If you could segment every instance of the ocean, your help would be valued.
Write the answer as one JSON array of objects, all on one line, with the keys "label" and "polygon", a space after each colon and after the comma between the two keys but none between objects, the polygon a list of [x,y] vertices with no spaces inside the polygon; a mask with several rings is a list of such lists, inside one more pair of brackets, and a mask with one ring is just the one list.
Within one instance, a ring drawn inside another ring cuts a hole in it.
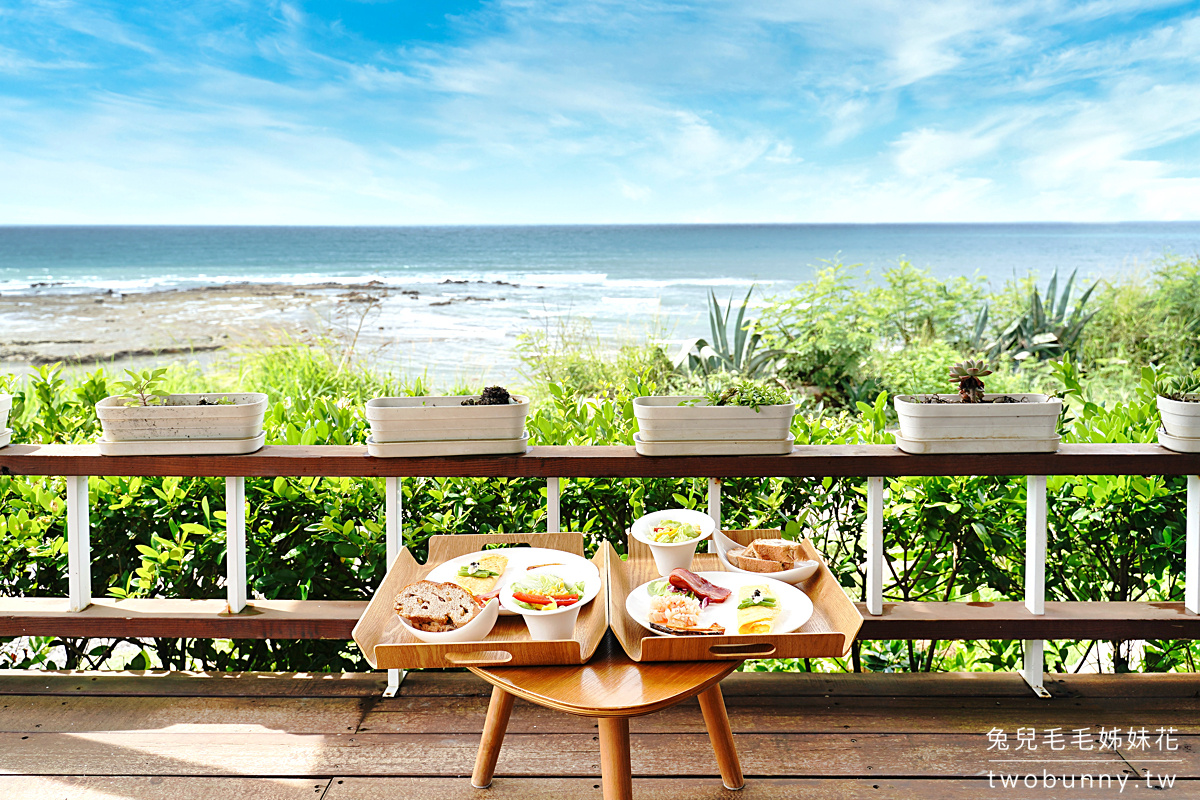
[{"label": "ocean", "polygon": [[980,275],[994,289],[1015,276],[1078,272],[1081,278],[1103,278],[1145,268],[1164,255],[1200,255],[1200,222],[1174,223],[1062,224],[741,225],[456,227],[0,227],[0,293],[8,296],[50,293],[123,293],[235,283],[383,285],[397,291],[371,313],[368,341],[383,354],[383,361],[446,378],[500,378],[513,372],[512,349],[522,331],[588,325],[605,341],[642,337],[650,330],[672,339],[707,333],[706,302],[709,293],[738,302],[753,285],[759,298],[788,291],[829,260],[860,265],[876,273],[905,259],[939,277]]}]

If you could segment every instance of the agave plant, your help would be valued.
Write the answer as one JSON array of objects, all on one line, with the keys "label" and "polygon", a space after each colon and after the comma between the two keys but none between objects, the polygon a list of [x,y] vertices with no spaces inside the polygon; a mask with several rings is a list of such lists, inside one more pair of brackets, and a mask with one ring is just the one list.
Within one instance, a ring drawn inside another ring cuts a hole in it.
[{"label": "agave plant", "polygon": [[[1009,324],[987,350],[988,359],[994,359],[1003,353],[1012,353],[1016,361],[1031,358],[1036,360],[1059,359],[1076,348],[1084,327],[1096,312],[1084,313],[1085,305],[1096,287],[1095,283],[1087,288],[1072,307],[1070,301],[1076,273],[1072,273],[1062,290],[1061,295],[1057,295],[1058,274],[1056,269],[1048,284],[1044,301],[1036,286],[1032,290],[1027,311]],[[988,318],[988,309],[985,305],[977,318],[972,345],[978,349]]]},{"label": "agave plant", "polygon": [[685,366],[690,371],[699,371],[705,374],[724,371],[752,377],[771,369],[776,369],[785,352],[779,349],[757,350],[762,334],[755,330],[756,322],[745,318],[753,288],[752,286],[738,308],[736,317],[731,328],[729,319],[733,309],[732,296],[723,308],[711,289],[708,306],[711,337],[707,340],[699,337],[684,342],[672,362],[676,369]]},{"label": "agave plant", "polygon": [[965,360],[950,366],[949,371],[950,382],[958,384],[960,398],[963,403],[982,403],[984,398],[984,385],[982,377],[992,374],[992,370],[988,368],[983,360],[974,361],[970,360]]}]

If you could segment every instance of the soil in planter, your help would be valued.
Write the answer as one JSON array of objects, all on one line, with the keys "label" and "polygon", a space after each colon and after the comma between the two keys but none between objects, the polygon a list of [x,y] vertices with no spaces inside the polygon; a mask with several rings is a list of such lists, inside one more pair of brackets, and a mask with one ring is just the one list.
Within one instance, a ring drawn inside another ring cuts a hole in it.
[{"label": "soil in planter", "polygon": [[512,400],[510,393],[504,387],[496,386],[492,386],[484,389],[480,397],[472,397],[462,401],[461,405],[465,406],[488,405],[506,405],[511,404]]},{"label": "soil in planter", "polygon": [[1028,399],[1011,397],[1006,395],[984,400],[977,403],[966,403],[960,399],[947,400],[935,395],[926,395],[914,399],[917,403],[924,404],[985,405],[986,404],[1014,404],[1032,402],[1037,402]]}]

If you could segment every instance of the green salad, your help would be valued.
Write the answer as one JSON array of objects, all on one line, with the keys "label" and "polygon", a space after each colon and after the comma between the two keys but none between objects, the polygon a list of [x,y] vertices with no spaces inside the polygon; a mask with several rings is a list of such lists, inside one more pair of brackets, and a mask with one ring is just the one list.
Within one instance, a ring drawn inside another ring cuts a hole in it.
[{"label": "green salad", "polygon": [[525,577],[512,583],[512,596],[515,604],[522,608],[533,611],[549,611],[575,604],[583,597],[586,582],[569,583],[557,576],[550,574],[540,574]]},{"label": "green salad", "polygon": [[672,520],[663,520],[651,526],[650,531],[647,538],[657,543],[677,543],[689,541],[701,535],[701,530],[698,526]]}]

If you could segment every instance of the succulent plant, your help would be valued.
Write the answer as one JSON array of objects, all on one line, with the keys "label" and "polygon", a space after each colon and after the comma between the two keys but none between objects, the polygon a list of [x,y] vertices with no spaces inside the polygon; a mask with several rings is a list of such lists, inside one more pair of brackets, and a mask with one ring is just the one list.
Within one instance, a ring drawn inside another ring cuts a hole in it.
[{"label": "succulent plant", "polygon": [[992,373],[983,360],[973,361],[969,359],[955,364],[949,368],[949,382],[958,384],[960,398],[963,403],[982,403],[984,398],[984,384],[981,378]]},{"label": "succulent plant", "polygon": [[1197,401],[1200,397],[1200,368],[1188,375],[1176,377],[1162,376],[1155,381],[1154,386],[1156,394],[1176,401]]}]

